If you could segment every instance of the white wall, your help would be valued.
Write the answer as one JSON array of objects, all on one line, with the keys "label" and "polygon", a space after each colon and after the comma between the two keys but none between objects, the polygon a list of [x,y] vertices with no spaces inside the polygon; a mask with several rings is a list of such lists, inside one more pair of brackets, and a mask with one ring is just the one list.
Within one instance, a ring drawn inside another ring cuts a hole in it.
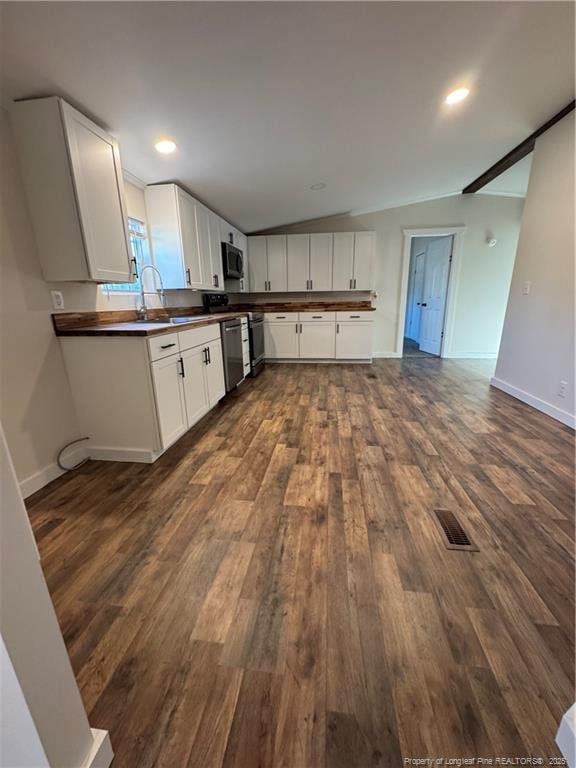
[{"label": "white wall", "polygon": [[[453,356],[483,355],[496,357],[502,328],[524,202],[522,198],[484,195],[457,196],[355,216],[347,215],[309,221],[275,230],[279,232],[309,232],[363,230],[375,230],[377,234],[376,289],[378,296],[375,327],[375,354],[382,356],[394,356],[400,351],[396,349],[397,326],[400,319],[400,289],[403,249],[403,229],[465,226],[464,253],[460,271],[455,310],[455,330],[451,350],[444,350]],[[499,240],[495,248],[488,248],[485,241],[489,231]]]},{"label": "white wall", "polygon": [[[517,255],[510,292],[498,362],[493,383],[566,423],[574,426],[574,204],[574,116],[573,112],[536,141]],[[566,397],[559,396],[560,381],[566,381],[568,390]],[[528,280],[531,284],[529,295],[525,295],[523,289]]]}]

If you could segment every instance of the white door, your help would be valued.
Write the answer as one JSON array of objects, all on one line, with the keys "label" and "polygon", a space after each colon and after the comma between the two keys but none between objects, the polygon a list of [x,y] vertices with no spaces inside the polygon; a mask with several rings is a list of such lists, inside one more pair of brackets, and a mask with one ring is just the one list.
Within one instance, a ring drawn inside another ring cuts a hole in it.
[{"label": "white door", "polygon": [[314,291],[332,291],[333,258],[333,237],[332,233],[321,233],[310,235],[310,289]]},{"label": "white door", "polygon": [[420,350],[440,356],[442,341],[446,300],[452,250],[452,237],[445,237],[432,242],[427,248],[424,275],[423,299],[421,303]]},{"label": "white door", "polygon": [[185,402],[187,418],[187,428],[192,427],[209,409],[209,404],[206,386],[205,368],[207,368],[205,348],[196,347],[185,351],[181,354],[183,375],[182,379],[185,397]]},{"label": "white door", "polygon": [[175,355],[156,361],[151,365],[162,446],[165,449],[179,438],[188,428],[183,381],[181,370],[180,356]]},{"label": "white door", "polygon": [[287,291],[287,263],[286,240],[286,235],[273,235],[267,237],[268,275],[268,291],[279,292],[283,292]]},{"label": "white door", "polygon": [[200,254],[196,215],[196,204],[193,198],[178,188],[177,193],[183,256],[185,265],[185,279],[187,287],[201,288],[203,284],[202,279],[203,278]]},{"label": "white door", "polygon": [[209,239],[211,262],[211,271],[210,273],[213,287],[217,289],[224,289],[224,284],[222,254],[220,235],[220,222],[219,217],[215,214],[209,211]]},{"label": "white door", "polygon": [[372,359],[372,346],[373,322],[355,322],[343,322],[337,323],[336,330],[336,359]]},{"label": "white door", "polygon": [[309,265],[310,257],[310,235],[304,234],[287,235],[287,269],[288,291],[306,291],[310,289]]},{"label": "white door", "polygon": [[210,211],[200,204],[196,202],[196,217],[198,237],[198,246],[200,258],[202,279],[202,287],[209,289],[213,289],[212,262],[210,247]]},{"label": "white door", "polygon": [[208,364],[205,368],[206,385],[209,408],[213,407],[226,393],[221,339],[220,338],[211,342],[207,345],[208,351]]},{"label": "white door", "polygon": [[356,232],[354,236],[354,264],[353,287],[356,290],[362,290],[367,291],[373,289],[373,275],[375,248],[375,232]]},{"label": "white door", "polygon": [[127,231],[127,216],[124,198],[122,174],[118,145],[113,139],[73,108],[62,103],[65,128],[68,142],[80,217],[85,244],[89,273],[93,279],[109,282],[130,282],[133,278]]},{"label": "white door", "polygon": [[263,236],[248,237],[248,257],[249,283],[251,292],[264,292],[267,290],[268,278],[267,255],[267,238]]},{"label": "white door", "polygon": [[333,290],[338,291],[351,290],[353,286],[354,250],[354,232],[346,232],[344,233],[334,233],[333,238]]},{"label": "white door", "polygon": [[424,272],[425,258],[425,251],[414,256],[413,263],[411,288],[409,297],[408,316],[408,321],[406,325],[406,329],[405,336],[419,343],[420,333],[421,305],[422,300]]},{"label": "white door", "polygon": [[314,322],[302,323],[300,332],[299,347],[300,358],[309,359],[333,359],[335,356],[335,333],[336,327],[334,321],[330,322]]},{"label": "white door", "polygon": [[268,323],[264,322],[265,357],[272,359],[297,359],[299,356],[299,326],[297,322],[290,322]]}]

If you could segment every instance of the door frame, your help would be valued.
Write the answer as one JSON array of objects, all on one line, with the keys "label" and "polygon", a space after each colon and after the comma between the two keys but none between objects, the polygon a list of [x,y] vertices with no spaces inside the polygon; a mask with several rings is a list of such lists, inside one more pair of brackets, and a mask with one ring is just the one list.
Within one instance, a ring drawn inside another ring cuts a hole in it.
[{"label": "door frame", "polygon": [[456,290],[459,282],[466,226],[446,226],[444,227],[410,228],[403,229],[403,252],[400,291],[400,303],[398,319],[396,342],[396,356],[403,357],[403,344],[405,328],[408,284],[409,278],[412,238],[419,237],[453,236],[453,248],[451,268],[449,275],[445,308],[444,331],[440,352],[440,357],[446,357],[451,352],[455,323],[455,300]]}]

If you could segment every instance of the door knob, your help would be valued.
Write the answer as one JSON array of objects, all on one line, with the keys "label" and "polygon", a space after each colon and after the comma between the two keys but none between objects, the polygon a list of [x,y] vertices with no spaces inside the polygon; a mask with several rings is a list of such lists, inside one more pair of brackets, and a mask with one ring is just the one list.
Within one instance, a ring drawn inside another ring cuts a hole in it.
[{"label": "door knob", "polygon": [[421,303],[422,308],[423,307],[427,307],[427,303],[426,302],[422,302],[424,303]]}]

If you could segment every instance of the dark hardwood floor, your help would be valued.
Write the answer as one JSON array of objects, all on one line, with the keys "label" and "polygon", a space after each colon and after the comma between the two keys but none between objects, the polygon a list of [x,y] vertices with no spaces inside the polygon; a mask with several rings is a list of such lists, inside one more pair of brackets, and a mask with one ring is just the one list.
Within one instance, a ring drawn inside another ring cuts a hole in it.
[{"label": "dark hardwood floor", "polygon": [[[110,730],[118,767],[355,768],[403,766],[403,758],[558,756],[554,738],[561,716],[574,699],[574,488],[572,431],[489,386],[480,363],[415,358],[377,361],[374,365],[269,365],[261,377],[246,384],[153,465],[93,462],[51,484],[28,501],[47,579],[92,726]],[[479,547],[478,553],[448,550],[431,515],[438,507],[453,510]]]}]

